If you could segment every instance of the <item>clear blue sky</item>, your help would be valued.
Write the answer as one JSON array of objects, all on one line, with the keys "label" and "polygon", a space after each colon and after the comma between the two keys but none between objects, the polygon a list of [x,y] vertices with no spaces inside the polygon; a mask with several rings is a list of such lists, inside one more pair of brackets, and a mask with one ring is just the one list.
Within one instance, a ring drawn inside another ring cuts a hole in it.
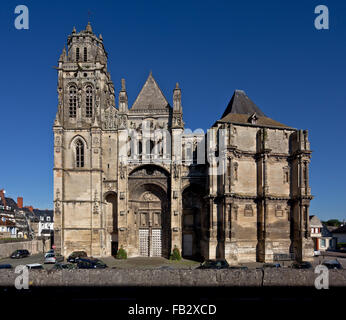
[{"label": "clear blue sky", "polygon": [[[95,34],[102,33],[109,56],[109,69],[118,92],[122,76],[126,78],[130,105],[134,100],[151,69],[168,100],[172,102],[172,91],[176,82],[181,84],[185,127],[207,129],[223,112],[235,89],[243,89],[256,104],[270,117],[293,127],[309,130],[313,153],[311,165],[311,185],[314,196],[310,212],[324,218],[346,218],[346,176],[345,172],[346,152],[345,144],[346,98],[345,82],[346,68],[346,1],[247,1],[187,1],[83,1],[0,1],[1,65],[0,87],[1,107],[1,123],[0,188],[5,188],[9,197],[23,196],[25,204],[41,208],[52,208],[53,122],[57,106],[57,75],[53,68],[74,25],[79,30],[84,29],[88,19],[88,11],[92,12],[91,22]],[[317,31],[314,27],[314,7],[323,3],[329,7],[330,30]],[[15,30],[14,25],[14,7],[23,3],[29,7],[30,21],[29,30]]]}]

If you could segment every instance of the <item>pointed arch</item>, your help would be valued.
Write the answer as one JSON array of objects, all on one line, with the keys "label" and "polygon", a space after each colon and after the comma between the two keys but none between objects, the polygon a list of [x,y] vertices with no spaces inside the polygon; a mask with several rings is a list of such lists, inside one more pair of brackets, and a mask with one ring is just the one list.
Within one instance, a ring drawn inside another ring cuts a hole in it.
[{"label": "pointed arch", "polygon": [[80,139],[83,142],[86,149],[90,149],[89,148],[88,144],[86,140],[82,135],[78,134],[71,139],[69,144],[68,147],[71,148],[75,145],[76,140]]},{"label": "pointed arch", "polygon": [[80,139],[78,139],[74,142],[75,146],[75,164],[77,168],[83,168],[85,165],[85,149],[83,141]]}]

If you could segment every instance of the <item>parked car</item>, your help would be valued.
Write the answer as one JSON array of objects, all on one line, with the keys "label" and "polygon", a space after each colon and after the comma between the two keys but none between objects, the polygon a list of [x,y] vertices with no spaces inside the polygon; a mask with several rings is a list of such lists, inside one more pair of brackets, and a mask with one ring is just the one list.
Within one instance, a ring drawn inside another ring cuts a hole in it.
[{"label": "parked car", "polygon": [[54,251],[54,249],[50,249],[49,252],[48,250],[46,254],[45,252],[45,259],[48,255],[56,253]]},{"label": "parked car", "polygon": [[279,263],[264,263],[263,266],[263,268],[281,268],[281,264]]},{"label": "parked car", "polygon": [[0,269],[12,269],[12,265],[10,264],[0,264]]},{"label": "parked car", "polygon": [[45,256],[45,259],[44,263],[47,264],[52,263],[54,264],[58,262],[62,262],[64,261],[64,257],[62,255],[58,254],[51,253]]},{"label": "parked car", "polygon": [[248,267],[246,266],[230,266],[229,269],[234,270],[248,270]]},{"label": "parked car", "polygon": [[26,267],[30,270],[34,269],[41,270],[43,269],[43,265],[41,264],[36,263],[34,264],[27,264]]},{"label": "parked car", "polygon": [[105,263],[98,259],[94,259],[90,258],[91,259],[80,258],[77,263],[77,268],[80,269],[103,269],[108,267]]},{"label": "parked car", "polygon": [[329,269],[343,269],[342,265],[340,264],[338,260],[328,260],[321,263],[324,265]]},{"label": "parked car", "polygon": [[291,267],[294,269],[311,269],[312,267],[311,263],[306,261],[301,261],[303,262],[296,262],[292,263]]},{"label": "parked car", "polygon": [[14,259],[18,259],[28,257],[30,254],[28,250],[24,249],[20,249],[15,251],[11,254],[10,258]]},{"label": "parked car", "polygon": [[57,270],[68,269],[76,269],[76,265],[71,263],[56,263],[53,268],[53,269]]},{"label": "parked car", "polygon": [[314,256],[321,256],[321,252],[319,250],[315,250],[314,252]]},{"label": "parked car", "polygon": [[84,251],[75,251],[71,253],[67,260],[69,262],[73,263],[77,263],[80,258],[85,258],[87,257],[87,253]]},{"label": "parked car", "polygon": [[229,267],[229,265],[227,261],[223,259],[216,259],[212,260],[206,260],[202,263],[201,264],[197,269],[228,269]]}]

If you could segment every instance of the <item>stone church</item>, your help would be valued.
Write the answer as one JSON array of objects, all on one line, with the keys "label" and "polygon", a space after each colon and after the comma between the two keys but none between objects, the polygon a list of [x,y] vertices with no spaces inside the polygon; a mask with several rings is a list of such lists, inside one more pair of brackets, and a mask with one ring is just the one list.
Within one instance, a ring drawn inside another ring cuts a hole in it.
[{"label": "stone church", "polygon": [[129,256],[169,256],[176,246],[184,257],[199,259],[225,258],[232,264],[257,261],[271,261],[284,257],[306,260],[312,258],[313,248],[309,225],[309,205],[312,198],[309,185],[309,165],[311,153],[307,130],[298,130],[273,120],[265,115],[248,97],[243,90],[236,90],[220,119],[205,133],[186,130],[184,122],[180,87],[177,83],[172,94],[172,103],[165,97],[151,73],[148,77],[132,106],[129,106],[125,80],[121,80],[120,92],[116,92],[107,67],[107,55],[102,36],[95,36],[89,22],[84,31],[77,32],[74,27],[58,60],[58,108],[54,125],[54,238],[56,250],[66,256],[76,250],[85,250],[89,256],[111,256],[120,248],[124,248]]}]

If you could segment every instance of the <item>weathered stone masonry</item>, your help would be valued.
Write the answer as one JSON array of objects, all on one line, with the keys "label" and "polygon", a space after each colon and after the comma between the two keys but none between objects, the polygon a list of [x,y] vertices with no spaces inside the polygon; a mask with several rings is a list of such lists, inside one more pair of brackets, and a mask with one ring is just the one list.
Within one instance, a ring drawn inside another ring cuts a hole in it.
[{"label": "weathered stone masonry", "polygon": [[[243,91],[236,90],[224,113],[211,129],[216,134],[212,140],[206,135],[186,132],[182,114],[181,91],[178,83],[173,91],[173,107],[168,102],[151,73],[133,105],[129,108],[125,80],[121,81],[117,108],[114,86],[107,68],[107,56],[101,35],[97,38],[89,23],[84,31],[72,32],[58,61],[58,109],[54,125],[54,187],[55,243],[57,250],[66,256],[75,250],[85,250],[91,256],[107,256],[113,254],[122,246],[130,256],[168,256],[176,245],[185,257],[213,258],[224,257],[232,263],[252,261],[272,261],[276,256],[294,254],[297,259],[310,259],[313,248],[309,232],[309,203],[312,198],[309,183],[310,148],[307,131],[297,130],[266,117]],[[211,160],[203,163],[196,161],[202,155]],[[216,136],[223,136],[225,143],[224,148]],[[164,133],[171,137],[169,144]],[[130,132],[137,135],[135,140]],[[163,134],[157,135],[159,129]]]}]

